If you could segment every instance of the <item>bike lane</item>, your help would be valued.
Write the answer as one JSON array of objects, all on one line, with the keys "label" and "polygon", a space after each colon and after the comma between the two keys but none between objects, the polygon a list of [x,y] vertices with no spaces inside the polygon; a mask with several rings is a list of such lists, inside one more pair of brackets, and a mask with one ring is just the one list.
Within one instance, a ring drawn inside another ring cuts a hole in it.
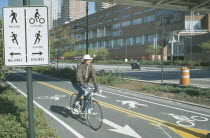
[{"label": "bike lane", "polygon": [[[164,108],[166,107],[161,107],[157,105],[145,102],[136,102],[133,98],[132,100],[128,97],[123,97],[119,95],[115,95],[111,93],[107,93],[106,90],[101,94],[106,97],[102,97],[98,96],[97,98],[103,108],[104,118],[109,117],[101,129],[94,134],[95,137],[99,131],[103,131],[104,127],[106,127],[103,135],[111,134],[111,136],[117,133],[112,134],[112,132],[107,132],[110,126],[111,122],[115,121],[115,128],[117,123],[121,126],[128,125],[137,133],[143,137],[153,136],[164,137],[178,137],[178,135],[185,137],[191,136],[196,137],[204,137],[207,131],[210,127],[208,126],[209,122],[209,118],[205,116],[205,119],[208,118],[208,121],[196,121],[196,127],[192,128],[181,127],[176,124],[176,119],[174,115],[186,115],[185,119],[182,117],[178,116],[178,119],[182,118],[182,120],[186,120],[190,121],[186,117],[193,119],[199,119],[197,114],[191,114],[193,113],[186,114],[186,112],[172,109]],[[66,113],[61,109],[66,109],[70,98],[69,96],[72,92],[76,92],[74,88],[70,84],[63,81],[56,81],[50,78],[43,77],[34,74],[34,79],[37,80],[34,85],[34,99],[39,101],[44,105],[48,105],[47,108],[53,110],[52,112],[56,112],[55,109],[62,113],[57,113],[59,117],[63,113]],[[53,100],[56,102],[48,103],[54,99],[45,99],[44,101],[42,96],[46,96],[51,97],[56,95],[54,94],[61,95],[65,95],[65,97],[61,96],[62,102],[58,100]],[[77,123],[74,127],[80,126],[78,129],[80,130],[81,126]],[[76,120],[72,120],[71,119],[70,124]],[[89,134],[91,130],[88,130],[87,133]],[[65,122],[69,122],[68,118]],[[64,120],[68,117],[63,117]],[[84,129],[85,130],[87,129],[87,125]],[[41,88],[44,91],[40,91]],[[111,92],[116,90],[108,91]],[[35,94],[40,93],[37,95]],[[203,126],[204,128],[200,127]],[[198,124],[201,123],[201,125]]]}]

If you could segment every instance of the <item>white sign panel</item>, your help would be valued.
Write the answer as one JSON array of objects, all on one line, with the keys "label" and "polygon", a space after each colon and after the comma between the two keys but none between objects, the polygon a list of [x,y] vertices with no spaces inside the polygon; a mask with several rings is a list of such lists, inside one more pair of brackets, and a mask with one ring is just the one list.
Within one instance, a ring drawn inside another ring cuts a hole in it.
[{"label": "white sign panel", "polygon": [[4,37],[4,57],[5,65],[8,66],[26,66],[41,65],[45,65],[49,64],[49,53],[48,30],[48,11],[47,7],[42,6],[44,7],[4,7],[3,10]]}]

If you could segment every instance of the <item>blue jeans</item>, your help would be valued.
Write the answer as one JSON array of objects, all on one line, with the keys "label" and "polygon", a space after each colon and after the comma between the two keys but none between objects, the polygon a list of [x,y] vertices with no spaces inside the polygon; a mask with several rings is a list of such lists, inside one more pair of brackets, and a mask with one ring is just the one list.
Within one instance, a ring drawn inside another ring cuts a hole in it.
[{"label": "blue jeans", "polygon": [[[84,94],[84,100],[83,111],[86,112],[88,111],[88,107],[87,106],[89,98],[89,94],[84,92],[87,90],[85,89],[80,85],[78,83],[76,86],[78,91],[79,91],[77,96],[76,99],[77,100],[81,100],[81,98]],[[88,87],[88,85],[85,86]]]}]

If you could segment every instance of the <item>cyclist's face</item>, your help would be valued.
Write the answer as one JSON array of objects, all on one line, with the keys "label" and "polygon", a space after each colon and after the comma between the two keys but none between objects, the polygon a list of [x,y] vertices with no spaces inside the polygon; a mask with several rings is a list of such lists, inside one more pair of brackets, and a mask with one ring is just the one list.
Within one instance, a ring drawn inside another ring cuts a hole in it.
[{"label": "cyclist's face", "polygon": [[90,65],[92,60],[85,60],[85,64]]}]

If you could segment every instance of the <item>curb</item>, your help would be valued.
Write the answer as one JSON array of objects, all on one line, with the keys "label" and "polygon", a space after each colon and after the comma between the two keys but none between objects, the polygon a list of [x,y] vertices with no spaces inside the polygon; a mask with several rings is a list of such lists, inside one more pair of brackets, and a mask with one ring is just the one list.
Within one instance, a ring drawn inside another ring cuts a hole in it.
[{"label": "curb", "polygon": [[119,88],[108,86],[100,85],[103,87],[113,89],[120,90],[131,93],[139,94],[152,97],[162,99],[171,101],[185,104],[195,106],[204,108],[209,109],[210,109],[210,106],[207,106],[194,103],[182,101],[169,98],[162,97],[149,94],[139,92],[127,90]]}]

